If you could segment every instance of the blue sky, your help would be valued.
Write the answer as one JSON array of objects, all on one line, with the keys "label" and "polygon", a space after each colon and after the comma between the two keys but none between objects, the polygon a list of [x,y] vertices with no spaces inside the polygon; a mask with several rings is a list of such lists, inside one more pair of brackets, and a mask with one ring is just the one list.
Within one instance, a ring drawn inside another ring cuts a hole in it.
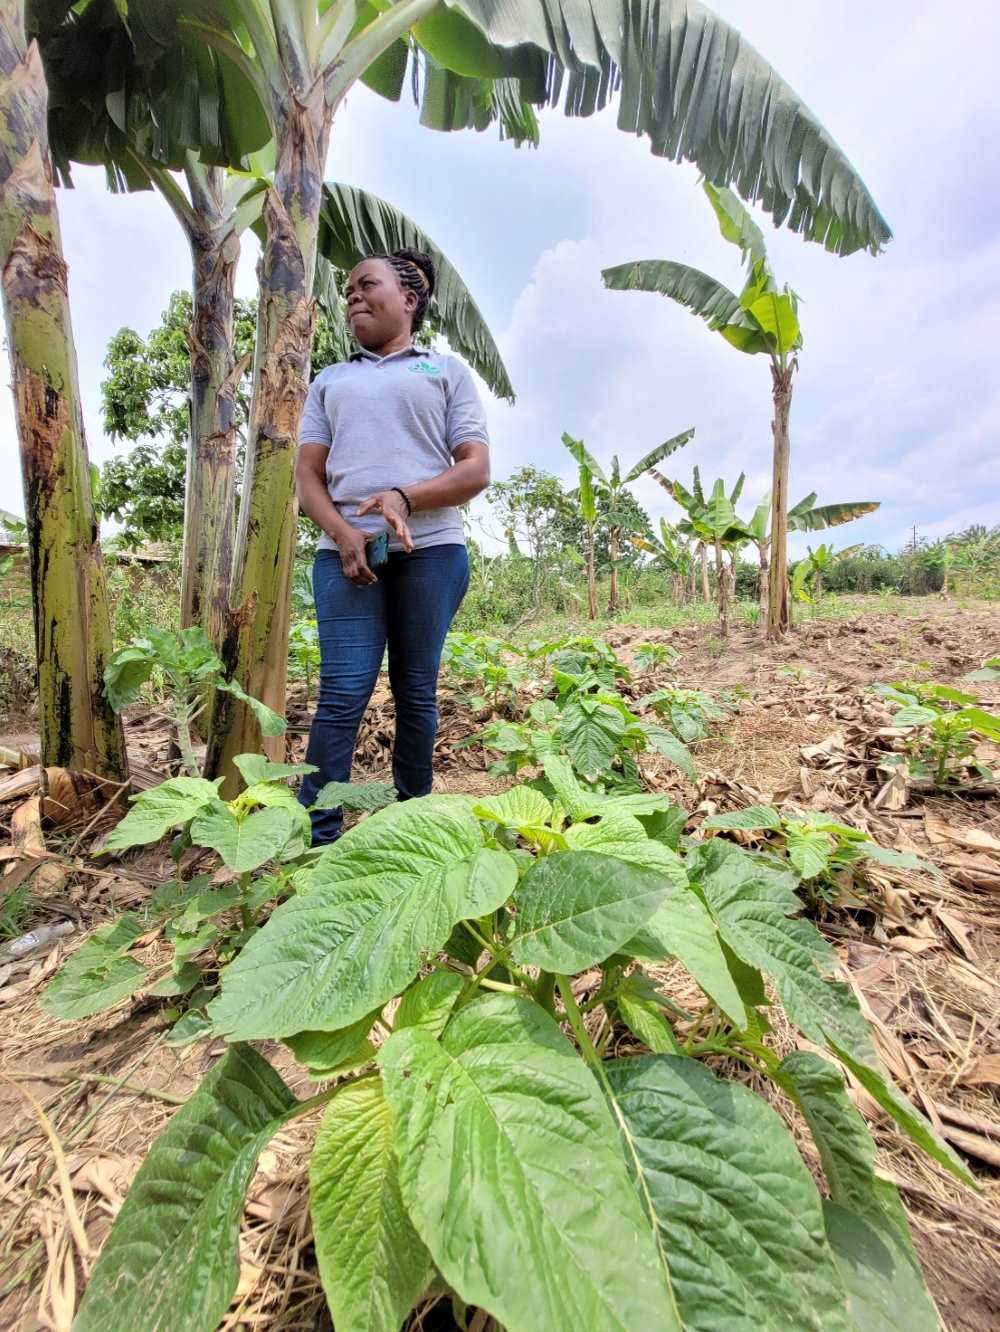
[{"label": "blue sky", "polygon": [[[1000,156],[993,64],[1000,41],[1000,8],[983,0],[967,0],[954,20],[931,0],[863,7],[846,1],[719,0],[713,8],[740,28],[813,109],[861,171],[896,235],[884,256],[839,259],[765,224],[774,270],[800,293],[805,342],[792,413],[792,495],[818,490],[822,502],[880,498],[883,508],[836,536],[898,547],[913,528],[932,538],[974,522],[1000,523],[1000,382],[995,335],[1000,323],[1000,238],[994,165]],[[707,478],[747,471],[746,508],[770,485],[770,386],[766,361],[739,354],[681,309],[656,296],[603,291],[600,268],[638,258],[674,258],[705,269],[734,286],[740,281],[738,252],[721,240],[693,169],[652,158],[645,141],[616,131],[613,112],[582,121],[544,115],[540,150],[517,150],[487,134],[440,135],[421,128],[408,101],[392,106],[358,87],[335,123],[326,175],[381,193],[423,225],[455,262],[492,324],[519,396],[515,408],[488,400],[496,479],[529,462],[571,479],[574,469],[559,440],[563,429],[583,439],[602,462],[617,451],[628,464],[662,440],[693,424],[698,434],[673,464],[682,480],[698,462]],[[171,291],[190,280],[182,235],[157,195],[109,197],[100,171],[77,171],[77,189],[59,195],[91,455],[99,462],[117,449],[100,431],[100,367],[108,338],[124,324],[144,333],[156,323]],[[22,511],[17,450],[8,395],[0,403],[0,507]],[[643,481],[635,491],[654,515],[678,512],[655,483]],[[255,255],[247,245],[239,280],[240,294],[253,294]]]}]

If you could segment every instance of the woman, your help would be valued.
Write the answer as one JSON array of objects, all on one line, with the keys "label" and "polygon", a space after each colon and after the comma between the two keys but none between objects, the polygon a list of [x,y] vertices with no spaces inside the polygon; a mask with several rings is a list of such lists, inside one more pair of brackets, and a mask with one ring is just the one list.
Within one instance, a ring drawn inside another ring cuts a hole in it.
[{"label": "woman", "polygon": [[[348,362],[327,367],[311,384],[305,407],[295,469],[300,508],[323,529],[314,565],[314,588],[321,652],[320,695],[305,757],[320,770],[306,777],[299,799],[311,805],[325,782],[349,780],[357,732],[388,646],[389,679],[397,710],[392,776],[401,800],[426,795],[432,787],[432,755],[437,726],[436,689],[443,641],[467,588],[469,575],[460,505],[481,492],[489,482],[488,438],[483,407],[468,369],[452,356],[430,352],[413,345],[434,290],[435,270],[429,255],[407,249],[366,259],[352,270],[346,289],[347,320],[359,349]],[[312,813],[314,845],[335,840],[341,833],[341,809]],[[372,542],[388,529],[388,557]]]}]

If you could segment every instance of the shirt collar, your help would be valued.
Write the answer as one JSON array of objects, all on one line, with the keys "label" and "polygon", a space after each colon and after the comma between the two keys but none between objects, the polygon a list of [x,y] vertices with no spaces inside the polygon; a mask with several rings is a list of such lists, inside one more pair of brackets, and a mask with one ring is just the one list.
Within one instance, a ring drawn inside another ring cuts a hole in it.
[{"label": "shirt collar", "polygon": [[411,344],[409,346],[383,357],[365,348],[358,348],[351,354],[350,361],[369,361],[375,363],[413,355],[418,356],[425,356],[429,353],[427,348]]}]

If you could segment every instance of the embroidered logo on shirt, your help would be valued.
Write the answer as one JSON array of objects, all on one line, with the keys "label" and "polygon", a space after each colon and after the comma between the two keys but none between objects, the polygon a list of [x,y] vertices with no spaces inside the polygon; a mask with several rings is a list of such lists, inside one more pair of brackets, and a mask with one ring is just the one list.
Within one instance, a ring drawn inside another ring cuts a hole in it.
[{"label": "embroidered logo on shirt", "polygon": [[409,368],[411,373],[415,373],[436,376],[440,375],[441,372],[440,367],[434,365],[428,361],[422,359],[412,364]]}]

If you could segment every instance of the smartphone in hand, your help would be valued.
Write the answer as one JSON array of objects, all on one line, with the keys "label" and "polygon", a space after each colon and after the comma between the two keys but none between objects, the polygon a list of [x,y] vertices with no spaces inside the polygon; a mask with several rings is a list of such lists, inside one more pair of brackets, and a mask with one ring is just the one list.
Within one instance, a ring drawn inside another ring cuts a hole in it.
[{"label": "smartphone in hand", "polygon": [[366,543],[368,567],[373,571],[387,563],[389,535],[387,531],[383,532],[372,538]]}]

